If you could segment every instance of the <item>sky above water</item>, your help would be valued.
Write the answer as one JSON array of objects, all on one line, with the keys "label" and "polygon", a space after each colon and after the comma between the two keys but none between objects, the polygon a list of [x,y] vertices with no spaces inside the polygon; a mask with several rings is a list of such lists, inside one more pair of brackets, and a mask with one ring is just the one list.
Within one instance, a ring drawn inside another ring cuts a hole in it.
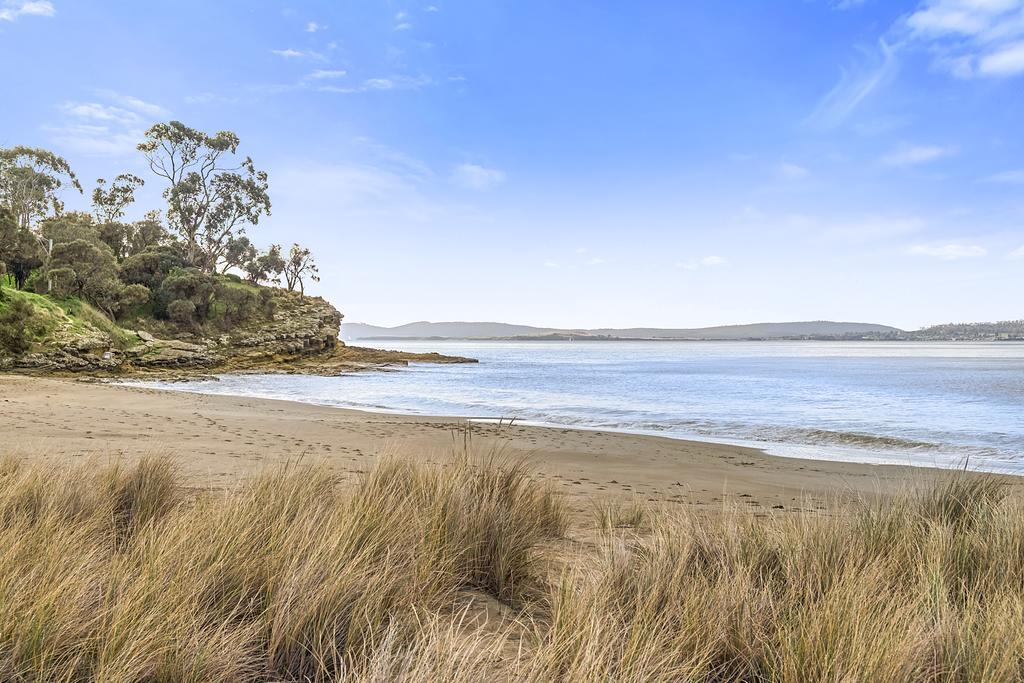
[{"label": "sky above water", "polygon": [[[301,242],[316,252],[324,279],[316,288],[354,321],[393,325],[416,320],[494,320],[550,326],[691,326],[805,319],[859,320],[911,328],[939,322],[1021,318],[1024,306],[1024,0],[907,0],[621,1],[479,0],[284,2],[0,0],[0,144],[46,147],[66,157],[83,181],[146,169],[135,146],[151,122],[174,119],[211,132],[225,128],[239,133],[242,152],[270,174],[273,215],[249,232],[256,244]],[[155,177],[140,195],[137,216],[162,202]],[[69,208],[88,208],[85,197],[66,196]]]}]

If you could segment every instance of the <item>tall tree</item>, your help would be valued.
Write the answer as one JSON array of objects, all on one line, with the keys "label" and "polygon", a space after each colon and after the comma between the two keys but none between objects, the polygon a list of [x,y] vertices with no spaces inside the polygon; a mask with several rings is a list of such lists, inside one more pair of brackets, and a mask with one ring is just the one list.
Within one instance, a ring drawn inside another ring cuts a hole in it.
[{"label": "tall tree", "polygon": [[285,261],[284,274],[289,291],[293,291],[298,285],[300,294],[304,295],[304,283],[306,279],[316,282],[320,281],[318,268],[310,250],[297,244],[292,244],[288,257]]},{"label": "tall tree", "polygon": [[125,214],[126,207],[135,201],[135,190],[144,185],[144,180],[130,173],[126,173],[117,176],[108,189],[106,189],[106,180],[102,178],[96,180],[97,185],[92,194],[92,201],[94,214],[98,223],[102,224],[118,222]]},{"label": "tall tree", "polygon": [[207,272],[214,272],[224,254],[231,239],[244,233],[246,226],[257,224],[260,218],[271,211],[266,172],[256,170],[251,159],[247,157],[235,166],[227,165],[226,160],[234,157],[240,141],[235,133],[223,131],[211,136],[176,121],[154,125],[145,134],[146,140],[137,147],[144,154],[152,171],[170,184],[163,193],[168,203],[168,219],[172,227],[183,239],[187,260]]},{"label": "tall tree", "polygon": [[67,181],[75,189],[82,193],[81,186],[67,161],[47,150],[22,146],[0,149],[0,204],[10,211],[20,228],[30,228],[41,218],[51,212],[56,215],[63,211],[63,204],[57,194]]}]

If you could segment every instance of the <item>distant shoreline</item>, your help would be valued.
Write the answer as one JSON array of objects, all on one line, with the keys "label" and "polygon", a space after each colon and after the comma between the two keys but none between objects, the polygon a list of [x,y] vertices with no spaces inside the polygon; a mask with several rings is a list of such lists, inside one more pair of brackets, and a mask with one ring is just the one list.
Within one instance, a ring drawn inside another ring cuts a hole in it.
[{"label": "distant shoreline", "polygon": [[576,336],[540,336],[490,337],[421,337],[387,336],[361,337],[342,340],[347,344],[380,341],[394,342],[407,341],[432,342],[486,342],[493,341],[516,342],[551,341],[582,342],[771,342],[786,341],[900,343],[946,342],[957,343],[1024,343],[1024,337],[974,339],[970,338],[912,338],[908,337],[890,338],[812,336],[787,337],[753,337],[745,338],[725,337],[721,338],[707,337],[652,337],[648,338],[634,337]]}]

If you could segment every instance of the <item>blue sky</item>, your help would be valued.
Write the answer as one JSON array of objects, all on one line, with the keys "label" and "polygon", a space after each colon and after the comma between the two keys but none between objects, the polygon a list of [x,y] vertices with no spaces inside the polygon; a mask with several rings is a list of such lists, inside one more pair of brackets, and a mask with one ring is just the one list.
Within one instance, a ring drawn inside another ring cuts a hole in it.
[{"label": "blue sky", "polygon": [[[315,290],[335,302],[350,321],[396,324],[416,320],[482,319],[556,326],[688,326],[794,319],[865,320],[910,328],[945,321],[1021,318],[1024,311],[1024,0],[824,0],[585,2],[446,0],[419,2],[118,2],[0,0],[0,68],[5,96],[0,112],[0,146],[24,144],[49,148],[67,157],[84,181],[145,169],[134,145],[151,122],[173,118],[206,130],[231,129],[242,137],[241,151],[270,173],[273,216],[249,233],[257,244],[303,242],[318,254],[324,281]],[[139,213],[160,203],[155,178],[142,194]],[[67,197],[69,207],[86,207],[83,198]]]}]

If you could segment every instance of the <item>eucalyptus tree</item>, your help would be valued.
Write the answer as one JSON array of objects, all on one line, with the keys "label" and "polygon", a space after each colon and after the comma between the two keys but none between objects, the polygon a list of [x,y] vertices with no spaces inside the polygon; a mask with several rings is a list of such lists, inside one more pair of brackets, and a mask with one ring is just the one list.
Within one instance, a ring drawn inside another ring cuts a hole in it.
[{"label": "eucalyptus tree", "polygon": [[107,181],[102,178],[96,180],[97,185],[92,194],[93,211],[98,223],[104,224],[117,222],[124,217],[126,207],[135,202],[135,190],[146,183],[143,179],[131,173],[125,173],[117,176],[107,189]]},{"label": "eucalyptus tree", "polygon": [[266,173],[256,169],[251,159],[246,157],[236,164],[232,163],[240,143],[238,136],[226,130],[211,136],[177,121],[156,124],[146,131],[144,141],[137,147],[145,156],[152,172],[167,181],[168,185],[163,194],[168,203],[168,220],[171,227],[181,238],[188,261],[206,272],[214,273],[232,239],[244,234],[246,227],[256,225],[262,216],[270,213],[271,207]]},{"label": "eucalyptus tree", "polygon": [[9,211],[20,228],[28,229],[34,226],[39,219],[50,214],[59,215],[64,209],[58,193],[66,184],[81,193],[82,187],[65,159],[47,150],[22,146],[16,146],[11,148],[0,149],[0,205]]},{"label": "eucalyptus tree", "polygon": [[299,288],[300,294],[304,295],[304,283],[306,279],[316,282],[320,282],[319,271],[311,252],[309,248],[304,248],[297,244],[293,244],[286,260],[283,271],[289,291],[294,291],[295,287]]}]

